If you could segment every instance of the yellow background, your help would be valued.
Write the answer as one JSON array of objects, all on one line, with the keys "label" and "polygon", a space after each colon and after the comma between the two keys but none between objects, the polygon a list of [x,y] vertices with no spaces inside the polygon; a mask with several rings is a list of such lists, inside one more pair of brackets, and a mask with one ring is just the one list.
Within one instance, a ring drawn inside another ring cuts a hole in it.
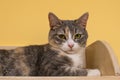
[{"label": "yellow background", "polygon": [[97,40],[104,40],[108,42],[112,47],[118,58],[120,63],[120,18],[120,0],[0,0],[0,46],[21,46],[35,44],[42,44],[47,43],[47,39],[49,28],[48,17],[48,13],[50,12],[54,12],[59,18],[64,19],[75,19],[81,16],[83,13],[88,12],[89,12],[90,16],[89,17],[87,28],[89,34],[88,45],[93,42]]}]

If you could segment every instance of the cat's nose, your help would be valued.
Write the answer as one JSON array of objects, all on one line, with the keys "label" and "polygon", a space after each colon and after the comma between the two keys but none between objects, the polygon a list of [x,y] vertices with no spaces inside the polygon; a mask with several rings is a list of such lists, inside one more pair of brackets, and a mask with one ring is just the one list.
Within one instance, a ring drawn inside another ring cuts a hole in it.
[{"label": "cat's nose", "polygon": [[73,48],[74,44],[69,44],[67,45],[71,48]]}]

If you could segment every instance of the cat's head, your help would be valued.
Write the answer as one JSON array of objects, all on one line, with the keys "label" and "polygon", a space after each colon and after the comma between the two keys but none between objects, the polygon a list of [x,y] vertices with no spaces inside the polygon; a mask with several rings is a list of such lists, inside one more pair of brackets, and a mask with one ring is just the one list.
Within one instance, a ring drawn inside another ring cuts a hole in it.
[{"label": "cat's head", "polygon": [[86,43],[88,36],[86,29],[86,26],[89,14],[87,13],[84,14],[79,18],[75,20],[60,20],[55,14],[51,13],[50,12],[48,16],[49,20],[50,27],[49,38],[49,44],[56,48],[57,48],[69,54],[74,53],[75,53],[81,49],[81,48],[85,48],[86,44]]}]

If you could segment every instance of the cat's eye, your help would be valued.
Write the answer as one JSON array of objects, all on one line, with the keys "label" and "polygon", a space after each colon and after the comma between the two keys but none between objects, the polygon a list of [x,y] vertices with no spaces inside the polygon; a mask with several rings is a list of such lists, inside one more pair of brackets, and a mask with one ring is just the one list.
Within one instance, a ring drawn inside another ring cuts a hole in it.
[{"label": "cat's eye", "polygon": [[76,34],[75,37],[75,39],[77,39],[81,38],[81,34]]},{"label": "cat's eye", "polygon": [[62,34],[61,34],[57,36],[61,39],[66,39],[66,36]]}]

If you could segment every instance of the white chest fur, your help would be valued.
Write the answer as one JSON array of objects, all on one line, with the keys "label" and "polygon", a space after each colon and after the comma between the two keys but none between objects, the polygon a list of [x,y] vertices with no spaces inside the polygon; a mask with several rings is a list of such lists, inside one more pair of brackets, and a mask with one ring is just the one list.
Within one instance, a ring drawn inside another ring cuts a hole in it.
[{"label": "white chest fur", "polygon": [[86,67],[86,63],[85,54],[85,49],[82,49],[84,50],[80,50],[78,53],[72,54],[67,54],[68,57],[72,59],[73,63],[73,67],[77,67],[84,68]]}]

